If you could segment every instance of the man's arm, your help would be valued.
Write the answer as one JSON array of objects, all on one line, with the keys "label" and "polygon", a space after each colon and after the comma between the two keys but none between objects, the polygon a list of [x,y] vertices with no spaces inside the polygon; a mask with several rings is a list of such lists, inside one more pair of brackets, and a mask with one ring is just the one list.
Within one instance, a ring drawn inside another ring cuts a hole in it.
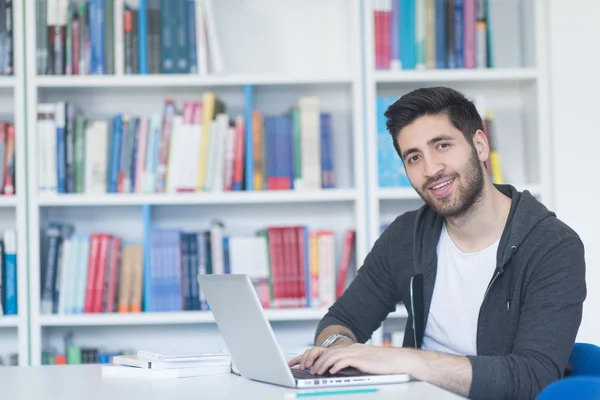
[{"label": "man's arm", "polygon": [[478,399],[535,398],[544,387],[556,380],[561,378],[567,365],[582,317],[582,305],[586,295],[584,247],[580,239],[576,237],[565,238],[542,258],[524,289],[523,300],[518,330],[515,337],[511,354],[504,356],[468,356],[472,366],[472,383],[468,398]]},{"label": "man's arm", "polygon": [[[315,341],[315,346],[321,346],[326,339],[333,334],[341,334],[348,337],[352,340],[352,343],[356,343],[357,339],[351,330],[346,327],[339,325],[330,325],[323,329],[318,336]],[[347,340],[341,337],[338,341]]]},{"label": "man's arm", "polygon": [[414,353],[414,360],[407,372],[414,378],[418,380],[430,383],[436,386],[453,392],[466,398],[469,394],[472,382],[472,368],[469,359],[466,357],[427,351],[406,349]]},{"label": "man's arm", "polygon": [[[356,342],[365,343],[388,315],[395,310],[396,304],[400,299],[394,282],[389,261],[389,244],[393,229],[394,222],[377,240],[365,260],[357,275],[341,297],[333,304],[319,324],[315,336],[315,342],[318,346],[332,333],[350,334]],[[328,333],[323,331],[329,328]]]}]

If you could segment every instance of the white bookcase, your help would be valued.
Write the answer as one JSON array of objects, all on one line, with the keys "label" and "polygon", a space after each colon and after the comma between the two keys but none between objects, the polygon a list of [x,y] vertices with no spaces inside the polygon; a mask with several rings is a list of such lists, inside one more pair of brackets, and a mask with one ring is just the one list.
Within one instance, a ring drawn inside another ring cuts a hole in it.
[{"label": "white bookcase", "polygon": [[0,195],[0,232],[7,230],[17,230],[17,315],[0,315],[0,356],[4,358],[11,354],[18,353],[19,365],[24,366],[29,364],[28,279],[27,227],[26,184],[26,140],[24,96],[24,41],[22,21],[23,13],[23,2],[14,1],[12,10],[13,14],[12,24],[13,32],[13,76],[0,76],[0,110],[1,120],[13,121],[15,130],[15,195],[8,196]]},{"label": "white bookcase", "polygon": [[510,54],[512,58],[508,61],[497,59],[498,66],[493,68],[451,69],[378,70],[375,63],[374,8],[390,4],[384,0],[364,0],[363,7],[365,30],[365,92],[366,128],[367,219],[369,226],[368,248],[372,245],[379,235],[381,226],[392,222],[395,217],[405,212],[419,207],[424,203],[412,188],[379,188],[378,169],[376,100],[378,96],[398,98],[416,88],[432,86],[449,86],[460,91],[479,105],[494,111],[495,137],[501,160],[505,182],[512,184],[520,190],[528,190],[548,206],[552,207],[551,191],[552,167],[549,145],[550,139],[548,125],[546,47],[544,8],[544,0],[525,1],[521,0],[489,0],[492,37],[493,46],[498,54]]},{"label": "white bookcase", "polygon": [[[122,76],[37,76],[34,62],[27,64],[27,87],[29,175],[29,202],[31,334],[32,365],[41,364],[41,350],[52,347],[62,352],[64,335],[72,331],[74,344],[114,351],[125,349],[151,348],[160,351],[212,351],[226,347],[209,312],[67,315],[42,315],[40,308],[40,255],[45,228],[50,221],[71,222],[78,233],[107,232],[121,236],[125,242],[141,244],[143,239],[142,207],[150,205],[153,226],[167,226],[196,231],[207,229],[213,217],[222,219],[227,234],[248,234],[270,225],[305,224],[311,227],[333,229],[336,235],[336,260],[338,259],[345,229],[356,228],[356,259],[358,263],[366,256],[367,229],[365,197],[363,114],[363,94],[360,39],[360,1],[264,1],[221,0],[213,2],[227,71],[222,75],[205,77],[192,75]],[[126,194],[86,195],[77,194],[57,195],[40,194],[38,189],[36,146],[36,105],[45,102],[72,101],[86,117],[107,119],[120,111],[142,116],[161,111],[165,98],[173,98],[179,106],[185,100],[200,100],[203,90],[213,90],[225,102],[230,116],[244,111],[244,88],[252,84],[254,105],[266,115],[284,113],[302,96],[319,96],[320,109],[331,113],[333,121],[334,158],[337,189],[301,192],[297,191],[132,195]],[[283,348],[306,347],[312,340],[317,323],[326,309],[271,309],[266,311]],[[35,27],[35,0],[28,0],[27,24]],[[35,61],[35,40],[27,41],[27,59]],[[405,316],[400,310],[391,317]]]},{"label": "white bookcase", "polygon": [[[339,258],[344,230],[356,228],[356,262],[359,267],[379,233],[379,226],[405,211],[420,207],[421,201],[411,188],[378,189],[375,100],[379,95],[399,97],[410,89],[425,85],[444,84],[463,90],[468,96],[483,96],[496,115],[499,148],[508,181],[533,192],[551,207],[551,163],[548,148],[548,119],[542,0],[523,2],[530,6],[523,17],[528,51],[525,66],[477,70],[375,71],[373,58],[374,46],[372,9],[376,0],[263,0],[259,1],[229,0],[214,1],[218,29],[225,60],[225,74],[217,76],[174,75],[88,76],[36,76],[35,0],[26,0],[25,22],[27,27],[26,54],[26,84],[10,85],[2,91],[15,90],[16,115],[27,116],[27,141],[21,133],[18,151],[27,150],[28,202],[20,195],[15,202],[19,232],[27,232],[29,261],[27,271],[20,271],[29,277],[28,289],[24,280],[20,280],[20,294],[29,293],[29,312],[29,322],[24,315],[12,325],[19,325],[19,351],[26,355],[29,348],[31,365],[40,365],[43,348],[63,349],[63,337],[71,331],[75,344],[110,351],[146,348],[167,352],[211,351],[226,348],[210,313],[201,311],[125,314],[42,315],[40,307],[41,249],[45,226],[52,221],[72,222],[77,233],[108,232],[120,236],[126,243],[141,244],[144,237],[143,208],[150,205],[152,225],[198,231],[207,229],[213,217],[223,220],[227,234],[246,234],[270,225],[305,224],[313,228],[332,228],[336,234],[336,262]],[[333,118],[334,162],[338,189],[309,192],[257,192],[170,194],[43,195],[38,192],[36,131],[37,104],[69,100],[86,117],[107,119],[120,111],[142,116],[161,112],[165,98],[173,98],[179,106],[186,100],[200,100],[204,90],[214,91],[226,103],[229,116],[244,112],[244,87],[252,84],[255,107],[267,115],[283,113],[302,96],[319,96],[321,110],[330,112]],[[312,340],[316,326],[326,309],[273,309],[265,311],[283,348],[295,349],[307,346]],[[399,309],[385,321],[386,330],[402,330],[406,313]],[[26,105],[18,88],[27,89]],[[0,341],[5,329],[0,320]]]}]

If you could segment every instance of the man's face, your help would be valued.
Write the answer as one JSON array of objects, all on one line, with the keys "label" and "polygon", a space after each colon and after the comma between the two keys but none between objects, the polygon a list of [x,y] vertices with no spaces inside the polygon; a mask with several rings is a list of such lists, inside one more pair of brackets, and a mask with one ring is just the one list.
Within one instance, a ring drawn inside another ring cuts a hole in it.
[{"label": "man's face", "polygon": [[462,132],[454,127],[445,114],[422,116],[403,128],[397,138],[409,180],[422,199],[439,214],[447,218],[465,216],[480,199],[484,186],[484,169],[481,162],[487,158],[487,147],[483,142],[483,134],[480,130],[475,139],[475,148],[467,141]]}]

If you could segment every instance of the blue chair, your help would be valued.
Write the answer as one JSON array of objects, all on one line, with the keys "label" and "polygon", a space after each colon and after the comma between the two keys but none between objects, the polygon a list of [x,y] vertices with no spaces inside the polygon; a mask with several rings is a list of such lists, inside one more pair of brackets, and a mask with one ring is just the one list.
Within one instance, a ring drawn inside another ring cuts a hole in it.
[{"label": "blue chair", "polygon": [[568,377],[554,382],[543,389],[536,399],[537,400],[587,399],[592,400],[600,400],[600,347],[593,344],[585,343],[576,343],[571,354],[569,361],[573,368]]},{"label": "blue chair", "polygon": [[576,343],[571,354],[570,360],[569,360],[573,367],[573,370],[570,376],[583,376],[581,375],[590,376],[588,375],[600,377],[600,347],[589,343]]},{"label": "blue chair", "polygon": [[536,400],[562,400],[571,399],[600,400],[600,378],[595,376],[582,376],[570,377],[556,381],[544,388],[537,397]]}]

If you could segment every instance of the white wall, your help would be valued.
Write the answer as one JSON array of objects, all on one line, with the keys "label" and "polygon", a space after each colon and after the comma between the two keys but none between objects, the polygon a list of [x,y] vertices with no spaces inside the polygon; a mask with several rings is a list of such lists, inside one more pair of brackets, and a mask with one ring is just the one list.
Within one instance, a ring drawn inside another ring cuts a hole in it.
[{"label": "white wall", "polygon": [[600,260],[600,223],[599,202],[600,188],[597,184],[599,166],[600,132],[598,119],[600,82],[598,41],[600,37],[600,0],[548,0],[550,89],[551,125],[553,132],[554,191],[555,209],[559,217],[577,231],[583,239],[586,250],[588,297],[584,306],[584,318],[580,328],[578,340],[600,344],[600,271],[598,267]]}]

